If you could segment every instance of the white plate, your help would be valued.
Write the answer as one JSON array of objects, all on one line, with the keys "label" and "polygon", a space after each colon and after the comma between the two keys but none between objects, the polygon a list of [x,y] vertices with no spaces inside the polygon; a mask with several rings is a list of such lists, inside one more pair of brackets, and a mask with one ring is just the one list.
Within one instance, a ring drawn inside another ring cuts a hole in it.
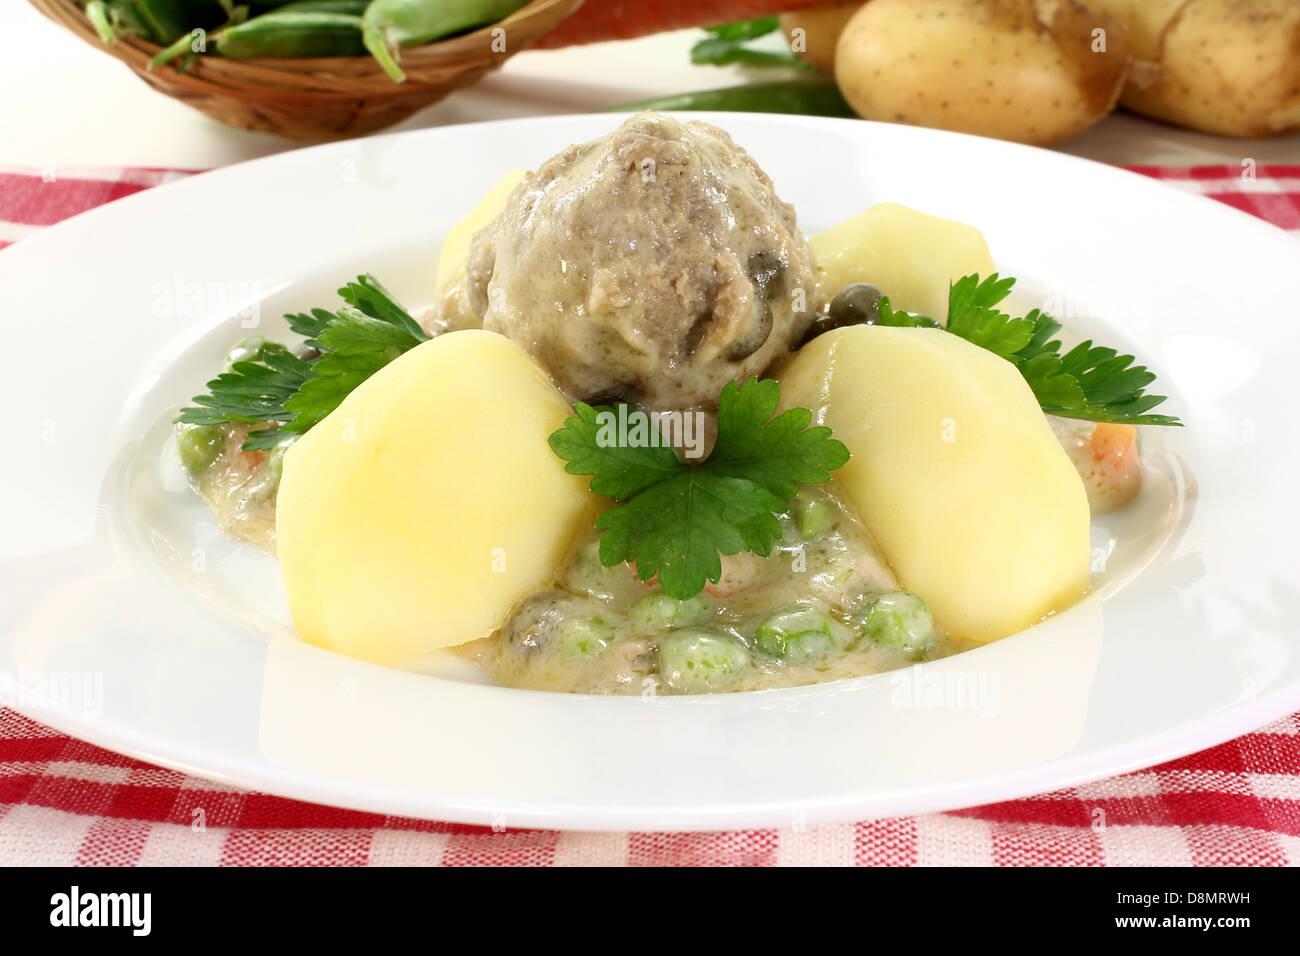
[{"label": "white plate", "polygon": [[100,208],[0,252],[4,366],[0,394],[8,419],[0,517],[0,699],[61,730],[145,760],[276,794],[386,813],[513,826],[687,829],[799,824],[954,808],[1080,783],[1213,745],[1300,707],[1300,601],[1293,548],[1300,533],[1296,283],[1300,246],[1279,230],[1228,208],[1121,171],[1046,151],[902,126],[756,115],[711,116],[757,157],[811,233],[886,198],[980,226],[1002,267],[1077,331],[1129,348],[1155,369],[1185,430],[1144,430],[1148,485],[1135,508],[1095,527],[1098,590],[1080,605],[1027,632],[963,655],[889,674],[799,689],[689,698],[595,698],[519,691],[371,666],[303,645],[292,636],[274,561],[221,539],[169,460],[166,420],[208,377],[252,313],[274,334],[284,310],[330,303],[341,281],[369,269],[411,304],[427,301],[440,237],[509,168],[531,168],[566,145],[608,132],[618,119],[594,114],[430,130],[311,148],[201,175]]}]

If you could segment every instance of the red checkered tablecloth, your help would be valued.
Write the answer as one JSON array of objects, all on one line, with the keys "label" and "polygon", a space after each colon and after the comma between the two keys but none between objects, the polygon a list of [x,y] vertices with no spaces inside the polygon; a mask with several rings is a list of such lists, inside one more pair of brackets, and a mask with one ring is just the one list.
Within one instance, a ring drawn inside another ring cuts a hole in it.
[{"label": "red checkered tablecloth", "polygon": [[[1061,791],[955,812],[817,827],[700,833],[505,831],[360,813],[243,791],[132,760],[56,732],[0,707],[0,865],[372,865],[399,864],[617,865],[938,864],[1053,865],[1300,865],[1300,713],[1214,748],[1157,767]],[[0,169],[0,249],[74,214],[190,173],[155,169]],[[1240,166],[1138,168],[1140,172],[1234,205],[1300,235],[1300,166],[1257,166],[1247,160]]]}]

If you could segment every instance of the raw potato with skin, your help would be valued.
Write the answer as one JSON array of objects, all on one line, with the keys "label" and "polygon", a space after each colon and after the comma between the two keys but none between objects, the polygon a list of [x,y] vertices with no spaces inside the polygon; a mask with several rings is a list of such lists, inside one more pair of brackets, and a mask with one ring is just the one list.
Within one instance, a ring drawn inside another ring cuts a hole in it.
[{"label": "raw potato with skin", "polygon": [[1089,0],[1090,5],[1113,16],[1126,29],[1136,63],[1122,94],[1122,105],[1137,112],[1214,134],[1249,137],[1277,136],[1300,129],[1300,3],[1295,0]]},{"label": "raw potato with skin", "polygon": [[[806,10],[780,14],[780,25],[794,52],[813,67],[824,72],[832,73],[835,65],[835,52],[839,37],[848,22],[863,4],[858,2],[820,7],[814,7]],[[795,30],[802,30],[802,35],[796,35]]]},{"label": "raw potato with skin", "polygon": [[[1108,17],[1071,0],[871,0],[849,20],[836,49],[835,76],[844,96],[861,117],[959,131],[1041,145],[1059,142],[1078,134],[1111,111],[1119,96],[1127,70],[1127,52],[1122,33]],[[1094,52],[1094,30],[1105,29],[1105,52]]]}]

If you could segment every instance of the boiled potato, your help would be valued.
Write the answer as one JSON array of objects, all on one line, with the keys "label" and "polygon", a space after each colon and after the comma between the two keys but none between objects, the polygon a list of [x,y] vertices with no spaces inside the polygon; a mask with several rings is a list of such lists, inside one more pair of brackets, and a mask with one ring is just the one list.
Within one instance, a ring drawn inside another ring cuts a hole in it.
[{"label": "boiled potato", "polygon": [[474,234],[493,220],[505,206],[510,195],[526,174],[520,171],[513,171],[506,174],[469,214],[450,230],[444,241],[435,272],[435,293],[439,306],[439,315],[445,327],[456,329],[477,326],[479,318],[469,307],[465,296],[468,255]]},{"label": "boiled potato", "polygon": [[835,75],[842,94],[863,118],[934,127],[1036,144],[1051,144],[1068,138],[1091,126],[1114,107],[1126,75],[1127,55],[1122,34],[1107,17],[1090,11],[1075,0],[870,0],[850,19],[839,39],[835,57]]},{"label": "boiled potato", "polygon": [[834,70],[834,58],[837,41],[846,24],[862,5],[861,1],[851,3],[814,7],[780,15],[780,25],[790,44],[791,50],[816,69],[829,73]]},{"label": "boiled potato", "polygon": [[881,288],[894,308],[943,319],[947,314],[949,284],[973,272],[985,277],[996,270],[983,233],[969,225],[933,216],[896,203],[882,203],[808,240],[815,257],[819,293],[828,300],[850,282],[869,282]]},{"label": "boiled potato", "polygon": [[1005,637],[1076,601],[1089,586],[1089,508],[1083,484],[1018,370],[1001,358],[943,330],[856,325],[825,333],[797,352],[780,375],[783,404],[807,407],[849,447],[852,457],[833,479],[870,530],[903,587],[925,599],[943,628],[958,636],[985,642]]},{"label": "boiled potato", "polygon": [[308,642],[354,657],[385,664],[408,664],[435,649],[485,637],[501,625],[517,601],[550,582],[574,538],[591,527],[599,500],[586,489],[587,479],[569,475],[546,441],[571,412],[556,388],[522,348],[494,332],[468,330],[443,334],[410,350],[365,381],[331,414],[294,444],[285,456],[277,510],[278,551],[289,604],[298,633]]},{"label": "boiled potato", "polygon": [[1120,102],[1131,110],[1181,125],[1221,135],[1258,137],[1279,135],[1300,129],[1300,4],[1293,0],[1089,0],[1089,5],[1114,17],[1129,34],[1133,55],[1140,61],[1131,72]]}]

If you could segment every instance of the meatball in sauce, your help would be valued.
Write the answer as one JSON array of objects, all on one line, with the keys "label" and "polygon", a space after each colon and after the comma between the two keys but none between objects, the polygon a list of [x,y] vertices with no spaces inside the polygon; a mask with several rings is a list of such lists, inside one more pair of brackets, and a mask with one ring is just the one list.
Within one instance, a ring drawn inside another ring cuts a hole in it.
[{"label": "meatball in sauce", "polygon": [[530,350],[572,400],[624,398],[650,410],[710,407],[728,381],[759,374],[801,339],[817,308],[812,254],[798,228],[793,208],[775,195],[772,182],[748,154],[717,127],[647,113],[631,117],[609,136],[567,148],[520,183],[497,218],[473,237],[464,299],[486,328],[506,335]]}]

